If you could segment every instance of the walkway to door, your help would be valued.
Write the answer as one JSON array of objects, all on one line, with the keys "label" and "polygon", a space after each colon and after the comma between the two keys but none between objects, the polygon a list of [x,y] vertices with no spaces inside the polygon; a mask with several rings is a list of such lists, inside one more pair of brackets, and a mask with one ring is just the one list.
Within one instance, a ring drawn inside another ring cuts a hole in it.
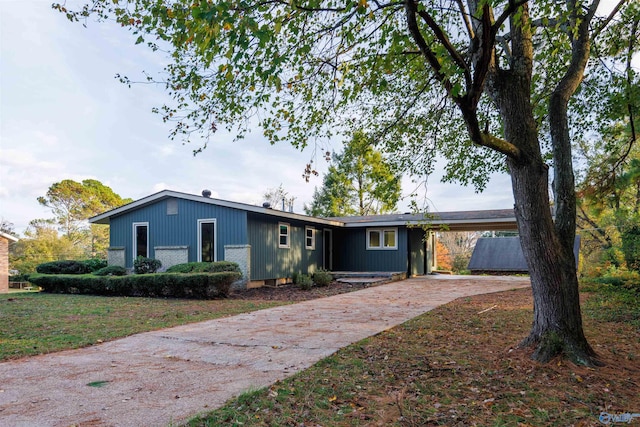
[{"label": "walkway to door", "polygon": [[221,406],[229,399],[247,390],[264,387],[306,368],[343,347],[392,327],[460,297],[530,286],[528,277],[442,276],[419,277],[368,288],[360,291],[194,324],[141,334],[91,347],[0,363],[0,425],[25,426],[160,426],[183,421],[199,413]]}]

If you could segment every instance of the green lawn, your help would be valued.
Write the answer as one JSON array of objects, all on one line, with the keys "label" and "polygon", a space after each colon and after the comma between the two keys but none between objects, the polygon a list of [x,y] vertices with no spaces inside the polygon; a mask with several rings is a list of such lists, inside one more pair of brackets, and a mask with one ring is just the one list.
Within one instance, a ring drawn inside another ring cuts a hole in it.
[{"label": "green lawn", "polygon": [[280,305],[283,301],[249,301],[233,299],[221,300],[189,300],[88,296],[51,294],[32,292],[13,292],[0,295],[0,360],[4,360],[86,346],[138,333],[195,322],[213,319]]}]

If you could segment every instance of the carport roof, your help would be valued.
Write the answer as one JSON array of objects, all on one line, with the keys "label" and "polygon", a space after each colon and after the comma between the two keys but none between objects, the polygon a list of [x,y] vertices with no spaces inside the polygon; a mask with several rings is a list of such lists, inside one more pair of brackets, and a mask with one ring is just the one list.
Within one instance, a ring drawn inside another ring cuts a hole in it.
[{"label": "carport roof", "polygon": [[343,222],[346,227],[378,227],[410,225],[422,226],[432,229],[444,228],[448,231],[473,231],[496,230],[518,230],[513,209],[495,210],[458,211],[448,212],[437,212],[422,214],[415,214],[411,213],[380,215],[340,217],[328,218],[335,221]]}]

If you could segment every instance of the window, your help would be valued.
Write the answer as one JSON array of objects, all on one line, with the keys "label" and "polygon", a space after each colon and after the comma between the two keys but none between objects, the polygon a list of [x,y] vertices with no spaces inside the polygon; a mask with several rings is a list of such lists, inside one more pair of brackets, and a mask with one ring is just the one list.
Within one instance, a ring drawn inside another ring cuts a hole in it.
[{"label": "window", "polygon": [[198,222],[198,261],[205,262],[213,262],[217,260],[216,253],[216,219],[200,219]]},{"label": "window", "polygon": [[173,199],[168,199],[166,203],[167,215],[177,215],[178,213],[178,201],[179,200],[171,198]]},{"label": "window", "polygon": [[143,223],[133,223],[133,255],[134,261],[138,256],[149,257],[148,245],[149,241],[149,227],[147,222]]},{"label": "window", "polygon": [[367,229],[367,250],[376,250],[380,249],[389,250],[393,250],[397,249],[397,228],[388,228],[384,229]]},{"label": "window", "polygon": [[290,228],[289,224],[285,223],[279,223],[279,247],[282,248],[289,248],[290,246]]},{"label": "window", "polygon": [[315,229],[311,227],[305,227],[305,248],[309,250],[315,250]]}]

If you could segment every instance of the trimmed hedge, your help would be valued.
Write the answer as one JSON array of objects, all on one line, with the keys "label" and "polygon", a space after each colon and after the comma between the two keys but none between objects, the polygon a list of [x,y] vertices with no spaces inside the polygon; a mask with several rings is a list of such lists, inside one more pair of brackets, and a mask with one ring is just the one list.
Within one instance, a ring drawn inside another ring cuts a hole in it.
[{"label": "trimmed hedge", "polygon": [[98,270],[93,272],[92,274],[98,276],[123,276],[127,274],[127,270],[123,267],[119,266],[112,265],[114,266],[107,266]]},{"label": "trimmed hedge", "polygon": [[71,275],[31,275],[30,281],[40,287],[46,292],[55,293],[85,294],[111,296],[158,297],[205,299],[223,298],[227,296],[232,283],[238,280],[242,277],[240,273],[232,272],[216,273],[172,274],[165,273],[121,276]]},{"label": "trimmed hedge", "polygon": [[59,261],[56,261],[44,263],[37,266],[36,269],[37,273],[44,274],[56,274],[77,275],[91,273],[91,268],[87,264],[82,261],[68,260],[63,260]]},{"label": "trimmed hedge", "polygon": [[237,263],[226,261],[218,261],[216,262],[192,262],[179,264],[169,267],[166,271],[166,273],[207,273],[230,272],[242,273]]},{"label": "trimmed hedge", "polygon": [[99,270],[108,266],[108,263],[106,259],[95,258],[91,258],[83,261],[82,262],[89,268],[90,272],[95,272]]},{"label": "trimmed hedge", "polygon": [[54,261],[41,264],[36,267],[36,272],[43,274],[85,274],[94,272],[102,268],[107,267],[107,261],[99,258],[91,258],[93,259],[79,260],[66,260]]}]

